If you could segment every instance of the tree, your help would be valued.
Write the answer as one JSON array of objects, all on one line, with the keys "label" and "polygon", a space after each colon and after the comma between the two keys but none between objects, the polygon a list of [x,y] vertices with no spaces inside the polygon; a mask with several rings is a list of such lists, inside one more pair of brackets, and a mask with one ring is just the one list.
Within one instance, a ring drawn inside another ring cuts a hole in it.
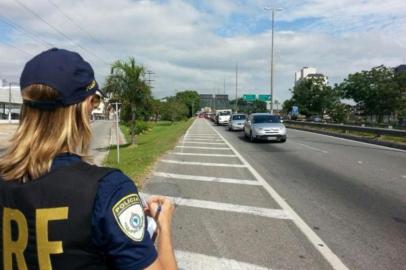
[{"label": "tree", "polygon": [[299,81],[294,87],[292,91],[293,95],[291,101],[285,101],[283,106],[284,110],[291,110],[292,105],[299,106],[301,114],[308,116],[314,115],[316,114],[322,116],[329,111],[330,108],[339,101],[339,96],[335,90],[332,87],[325,85],[323,78],[307,78]]},{"label": "tree", "polygon": [[378,116],[378,122],[382,122],[384,115],[395,113],[402,108],[402,89],[401,85],[404,80],[399,77],[396,81],[393,69],[383,66],[375,67],[368,71],[363,71],[348,75],[348,76],[338,87],[342,94],[343,98],[353,99],[364,110],[366,114]]},{"label": "tree", "polygon": [[145,67],[136,64],[135,60],[131,57],[128,61],[123,61],[119,60],[113,63],[111,67],[111,74],[107,77],[105,85],[105,91],[112,94],[114,98],[118,98],[122,102],[122,107],[127,109],[130,112],[131,118],[130,122],[131,126],[131,144],[135,144],[135,128],[136,112],[138,105],[141,109],[143,104],[148,104],[148,100],[152,99],[150,88],[146,82],[145,77]]},{"label": "tree", "polygon": [[176,95],[176,99],[187,106],[189,111],[189,116],[191,117],[199,110],[200,98],[199,94],[196,91],[192,90],[184,90],[186,91],[177,92]]},{"label": "tree", "polygon": [[295,106],[295,101],[292,99],[287,99],[289,100],[285,100],[282,106],[282,109],[285,114],[287,114],[291,112],[293,106]]},{"label": "tree", "polygon": [[396,87],[398,88],[400,93],[400,97],[398,100],[397,108],[397,112],[399,120],[401,120],[406,119],[406,72],[402,70],[402,72],[395,73],[395,74],[394,78],[396,83]]},{"label": "tree", "polygon": [[180,100],[175,97],[170,97],[165,99],[168,101],[162,103],[161,114],[162,119],[164,120],[168,120],[172,122],[181,120],[188,117],[187,116],[188,112],[188,108],[185,103],[181,102]]}]

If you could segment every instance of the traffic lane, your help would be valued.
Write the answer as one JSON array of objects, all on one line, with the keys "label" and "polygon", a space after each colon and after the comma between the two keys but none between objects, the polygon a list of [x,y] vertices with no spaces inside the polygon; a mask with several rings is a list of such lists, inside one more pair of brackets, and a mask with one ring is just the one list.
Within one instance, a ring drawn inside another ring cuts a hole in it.
[{"label": "traffic lane", "polygon": [[[406,215],[404,204],[399,198],[393,196],[383,189],[372,188],[364,184],[366,180],[358,182],[359,175],[347,176],[350,167],[335,171],[330,168],[330,161],[326,159],[326,154],[316,152],[309,148],[300,148],[292,142],[283,144],[267,143],[252,144],[244,141],[243,133],[229,133],[220,128],[219,130],[248,161],[288,202],[331,248],[350,268],[363,269],[401,269],[406,263],[404,256],[406,239],[405,235]],[[333,155],[331,149],[325,149],[330,150],[328,155]]]},{"label": "traffic lane", "polygon": [[316,165],[334,173],[344,175],[353,179],[357,184],[384,191],[390,196],[394,197],[406,204],[406,198],[405,194],[406,186],[406,151],[378,147],[374,145],[362,144],[355,142],[338,139],[331,137],[312,133],[293,130],[289,130],[287,142],[283,144],[272,142],[258,142],[254,148],[246,142],[242,132],[234,133],[238,136],[231,136],[230,139],[239,138],[235,143],[239,144],[242,151],[251,152],[259,149],[263,152],[273,153],[277,156],[281,154],[292,153],[295,159],[301,159],[312,162],[311,168]]},{"label": "traffic lane", "polygon": [[295,143],[305,145],[312,148],[325,150],[332,153],[325,158],[331,158],[331,164],[338,168],[346,167],[352,170],[351,173],[352,175],[356,173],[364,175],[360,180],[365,179],[369,180],[365,184],[381,189],[384,189],[401,198],[405,197],[403,191],[406,190],[406,170],[405,166],[406,162],[406,151],[395,149],[391,149],[373,145],[360,143],[317,134],[313,133],[294,130],[289,130],[289,139]]},{"label": "traffic lane", "polygon": [[[177,206],[173,220],[173,237],[174,245],[177,250],[182,250],[249,263],[273,269],[310,269],[332,269],[321,256],[299,230],[292,221],[273,219],[240,213],[234,213],[196,208]],[[209,264],[206,269],[211,269]]]}]

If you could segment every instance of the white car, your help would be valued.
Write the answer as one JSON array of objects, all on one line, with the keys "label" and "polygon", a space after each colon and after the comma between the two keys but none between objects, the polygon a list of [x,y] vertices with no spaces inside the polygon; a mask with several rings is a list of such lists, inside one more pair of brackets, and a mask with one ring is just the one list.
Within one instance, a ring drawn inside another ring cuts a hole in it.
[{"label": "white car", "polygon": [[227,109],[228,110],[216,110],[215,123],[218,125],[225,125],[229,123],[230,117],[232,111]]},{"label": "white car", "polygon": [[280,116],[276,115],[272,115],[269,113],[254,113],[249,116],[245,122],[244,127],[244,133],[245,137],[250,139],[251,142],[254,142],[255,140],[259,140],[278,141],[282,143],[286,142],[287,136],[287,131],[280,118]]}]

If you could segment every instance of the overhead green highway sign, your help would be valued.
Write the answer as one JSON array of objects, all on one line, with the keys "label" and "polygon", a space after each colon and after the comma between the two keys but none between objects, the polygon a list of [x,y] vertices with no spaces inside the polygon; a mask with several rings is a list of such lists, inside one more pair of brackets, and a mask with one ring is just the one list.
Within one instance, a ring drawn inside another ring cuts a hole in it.
[{"label": "overhead green highway sign", "polygon": [[267,94],[269,95],[260,94],[258,97],[259,100],[262,101],[270,101],[271,99],[271,95]]},{"label": "overhead green highway sign", "polygon": [[248,101],[255,101],[256,99],[256,95],[254,94],[244,94],[243,96],[243,100]]}]

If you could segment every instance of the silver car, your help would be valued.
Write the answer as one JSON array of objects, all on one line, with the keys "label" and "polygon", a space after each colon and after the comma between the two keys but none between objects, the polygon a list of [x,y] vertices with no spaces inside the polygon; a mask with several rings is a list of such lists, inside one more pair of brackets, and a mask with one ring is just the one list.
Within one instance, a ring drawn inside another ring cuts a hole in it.
[{"label": "silver car", "polygon": [[245,137],[250,139],[251,143],[258,139],[263,140],[285,142],[287,138],[287,133],[286,128],[281,121],[280,116],[276,115],[272,115],[269,113],[254,113],[249,116],[245,122],[244,127],[244,133]]},{"label": "silver car", "polygon": [[246,114],[236,113],[231,115],[230,120],[228,124],[228,130],[232,131],[237,130],[243,130],[245,121],[246,119]]}]

